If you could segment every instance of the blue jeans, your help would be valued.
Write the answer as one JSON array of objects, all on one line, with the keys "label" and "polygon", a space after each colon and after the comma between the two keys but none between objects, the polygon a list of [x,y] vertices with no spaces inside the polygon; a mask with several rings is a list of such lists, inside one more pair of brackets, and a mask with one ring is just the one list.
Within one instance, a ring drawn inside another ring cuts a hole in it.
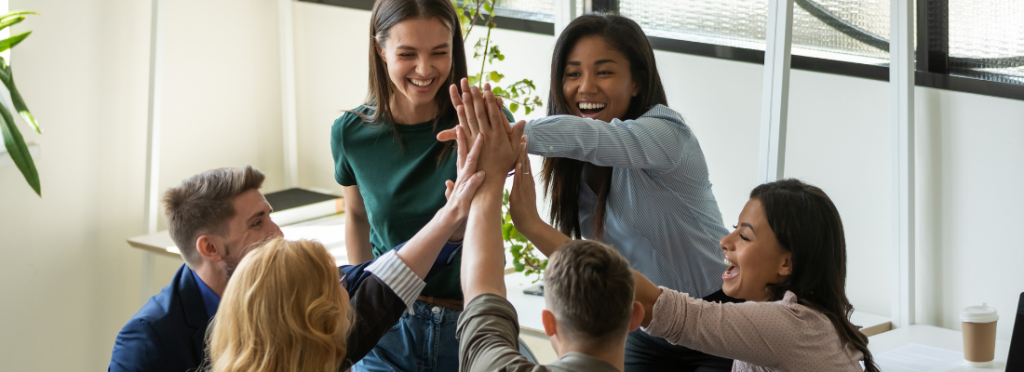
[{"label": "blue jeans", "polygon": [[[389,372],[393,371],[414,372],[457,372],[459,368],[459,341],[455,338],[458,319],[461,312],[429,304],[423,301],[416,301],[413,307],[415,314],[405,313],[396,325],[392,327],[378,343],[373,350],[353,367],[353,371],[362,372]],[[530,360],[536,363],[536,358],[520,339],[519,344],[520,352]]]}]

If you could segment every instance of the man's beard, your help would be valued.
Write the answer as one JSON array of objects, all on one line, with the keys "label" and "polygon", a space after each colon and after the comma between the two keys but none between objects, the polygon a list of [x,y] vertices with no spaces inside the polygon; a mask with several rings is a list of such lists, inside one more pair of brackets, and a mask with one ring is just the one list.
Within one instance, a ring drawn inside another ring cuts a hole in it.
[{"label": "man's beard", "polygon": [[230,280],[239,263],[241,259],[240,257],[234,257],[230,255],[231,249],[225,244],[225,252],[229,254],[225,258],[226,271],[227,279]]},{"label": "man's beard", "polygon": [[225,245],[225,251],[226,255],[225,262],[227,278],[229,281],[243,257],[254,249],[263,245],[274,238],[273,236],[268,236],[247,246],[238,257],[234,257],[229,253],[232,251],[231,246]]}]

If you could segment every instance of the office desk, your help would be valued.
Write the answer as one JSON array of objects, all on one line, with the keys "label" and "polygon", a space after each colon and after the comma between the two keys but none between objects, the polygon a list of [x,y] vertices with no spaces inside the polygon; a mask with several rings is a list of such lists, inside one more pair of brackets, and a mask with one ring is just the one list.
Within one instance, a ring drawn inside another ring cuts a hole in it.
[{"label": "office desk", "polygon": [[[869,348],[874,356],[902,346],[914,343],[962,353],[963,347],[962,332],[926,325],[912,325],[907,327],[898,328],[869,338]],[[995,362],[993,367],[987,368],[973,368],[965,365],[948,371],[950,372],[983,371],[1003,371],[1009,351],[1009,342],[997,339],[995,351]]]}]

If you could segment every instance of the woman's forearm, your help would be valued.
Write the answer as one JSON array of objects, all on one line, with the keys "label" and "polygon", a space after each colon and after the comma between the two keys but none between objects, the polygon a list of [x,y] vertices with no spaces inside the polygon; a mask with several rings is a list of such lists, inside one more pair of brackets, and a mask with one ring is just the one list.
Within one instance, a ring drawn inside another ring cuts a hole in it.
[{"label": "woman's forearm", "polygon": [[458,221],[451,221],[441,209],[427,224],[396,253],[401,260],[422,280],[428,274],[443,246],[458,226]]},{"label": "woman's forearm", "polygon": [[541,220],[539,220],[526,224],[522,224],[515,228],[522,234],[539,250],[546,256],[550,256],[563,244],[572,239]]},{"label": "woman's forearm", "polygon": [[534,120],[527,124],[525,133],[529,138],[529,153],[549,157],[569,158],[587,162],[600,166],[634,169],[667,170],[675,168],[683,160],[685,143],[693,136],[679,114],[663,106],[657,106],[639,118],[623,121],[616,119],[609,123],[568,115],[556,115]]},{"label": "woman's forearm", "polygon": [[645,327],[649,326],[653,316],[653,308],[658,299],[661,294],[662,290],[638,271],[633,270],[635,282],[635,301],[640,302],[644,310],[644,317],[641,326]]}]

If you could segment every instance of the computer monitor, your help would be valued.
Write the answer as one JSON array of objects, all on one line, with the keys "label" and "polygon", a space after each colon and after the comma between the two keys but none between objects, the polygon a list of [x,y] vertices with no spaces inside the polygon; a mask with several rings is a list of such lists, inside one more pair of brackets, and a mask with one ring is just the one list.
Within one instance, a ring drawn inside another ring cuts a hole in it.
[{"label": "computer monitor", "polygon": [[1021,293],[1018,305],[1015,321],[1014,330],[1012,334],[1009,354],[1007,358],[1006,372],[1024,372],[1024,293]]}]

